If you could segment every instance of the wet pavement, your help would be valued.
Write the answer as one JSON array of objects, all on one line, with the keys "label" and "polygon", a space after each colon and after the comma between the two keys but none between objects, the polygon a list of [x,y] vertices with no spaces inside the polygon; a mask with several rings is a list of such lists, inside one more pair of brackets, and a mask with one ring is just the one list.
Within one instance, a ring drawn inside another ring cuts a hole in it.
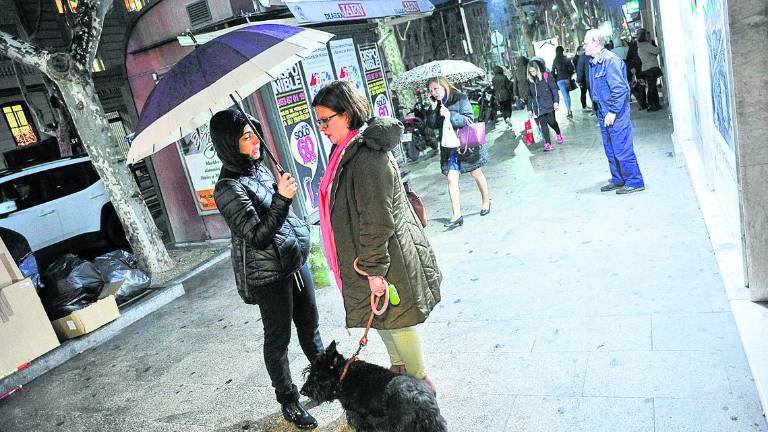
[{"label": "wet pavement", "polygon": [[[501,123],[491,134],[490,163],[485,169],[491,190],[492,212],[479,217],[480,197],[471,176],[460,179],[465,226],[447,233],[441,226],[450,215],[446,184],[435,157],[410,166],[412,186],[423,198],[430,220],[427,230],[444,274],[443,300],[421,328],[428,373],[438,386],[438,400],[451,431],[718,432],[768,431],[702,216],[686,171],[673,165],[670,122],[665,112],[635,113],[635,147],[648,190],[623,197],[598,191],[610,177],[594,117],[577,111],[572,122],[559,115],[567,142],[548,153],[522,146]],[[257,308],[243,304],[235,292],[231,263],[225,261],[184,284],[188,294],[131,326],[105,344],[84,353],[27,386],[0,404],[0,431],[125,431],[293,430],[279,416],[261,355],[262,328]],[[326,344],[334,338],[345,353],[354,352],[361,330],[345,331],[339,291],[329,287],[318,291],[322,335]],[[335,403],[312,408],[323,430],[341,430],[341,408]],[[363,359],[387,366],[388,358],[376,334],[363,352]],[[295,381],[301,383],[301,370],[308,364],[294,338],[290,356]],[[514,112],[517,129],[522,129],[523,112]]]}]

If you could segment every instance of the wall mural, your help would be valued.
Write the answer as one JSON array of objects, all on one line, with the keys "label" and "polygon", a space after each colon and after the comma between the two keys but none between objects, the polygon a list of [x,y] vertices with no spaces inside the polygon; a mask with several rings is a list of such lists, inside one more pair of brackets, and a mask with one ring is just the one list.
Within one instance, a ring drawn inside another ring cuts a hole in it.
[{"label": "wall mural", "polygon": [[731,97],[729,79],[729,68],[727,44],[727,29],[725,25],[725,0],[707,0],[704,4],[703,8],[705,20],[705,29],[707,41],[710,72],[711,92],[714,124],[732,151],[734,151],[734,139]]}]

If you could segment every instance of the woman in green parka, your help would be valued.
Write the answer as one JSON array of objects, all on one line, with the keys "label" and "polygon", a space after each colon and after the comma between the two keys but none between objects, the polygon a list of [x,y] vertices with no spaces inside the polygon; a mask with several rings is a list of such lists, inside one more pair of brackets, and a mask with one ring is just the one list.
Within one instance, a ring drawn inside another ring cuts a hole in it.
[{"label": "woman in green parka", "polygon": [[[372,324],[386,345],[394,371],[408,373],[433,385],[426,376],[421,345],[415,326],[425,321],[440,298],[441,275],[432,249],[424,231],[405,194],[397,165],[389,150],[399,144],[402,124],[393,118],[373,118],[367,121],[369,110],[367,102],[348,81],[334,81],[322,89],[312,102],[320,129],[333,145],[328,165],[320,186],[319,201],[320,221],[326,257],[343,297],[347,327],[365,327],[371,312],[371,294],[382,295],[389,283],[395,284],[401,303],[387,308],[383,315],[375,317]],[[360,275],[354,268],[355,259],[360,270],[369,276]]]}]

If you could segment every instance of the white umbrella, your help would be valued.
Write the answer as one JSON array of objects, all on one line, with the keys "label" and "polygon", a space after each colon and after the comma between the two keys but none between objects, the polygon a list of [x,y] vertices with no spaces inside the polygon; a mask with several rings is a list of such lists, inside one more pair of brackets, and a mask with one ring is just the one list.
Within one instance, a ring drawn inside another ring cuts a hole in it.
[{"label": "white umbrella", "polygon": [[475,78],[485,76],[486,72],[477,66],[467,61],[455,60],[437,60],[416,67],[404,73],[393,80],[391,88],[394,90],[399,90],[409,88],[424,87],[429,79],[441,76],[445,77],[452,83],[458,83],[468,81]]}]

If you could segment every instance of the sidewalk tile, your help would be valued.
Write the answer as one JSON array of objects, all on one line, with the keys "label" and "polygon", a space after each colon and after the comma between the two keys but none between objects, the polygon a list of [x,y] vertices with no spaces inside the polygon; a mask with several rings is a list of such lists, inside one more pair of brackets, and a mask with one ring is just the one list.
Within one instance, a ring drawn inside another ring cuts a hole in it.
[{"label": "sidewalk tile", "polygon": [[729,385],[723,361],[718,352],[683,351],[665,352],[654,351],[650,352],[620,352],[590,353],[589,362],[583,394],[587,396],[630,397],[710,398],[722,396],[729,392]]}]

